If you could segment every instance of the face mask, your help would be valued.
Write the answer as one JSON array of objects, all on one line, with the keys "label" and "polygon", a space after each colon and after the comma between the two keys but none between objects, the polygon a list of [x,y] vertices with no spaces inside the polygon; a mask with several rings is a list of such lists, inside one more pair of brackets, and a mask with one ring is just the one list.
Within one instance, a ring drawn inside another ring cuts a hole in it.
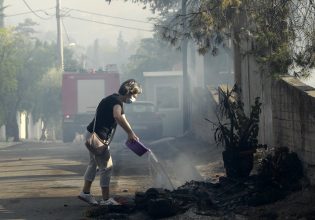
[{"label": "face mask", "polygon": [[128,104],[130,104],[136,101],[136,97],[135,99],[133,96],[130,98],[126,99],[125,103]]}]

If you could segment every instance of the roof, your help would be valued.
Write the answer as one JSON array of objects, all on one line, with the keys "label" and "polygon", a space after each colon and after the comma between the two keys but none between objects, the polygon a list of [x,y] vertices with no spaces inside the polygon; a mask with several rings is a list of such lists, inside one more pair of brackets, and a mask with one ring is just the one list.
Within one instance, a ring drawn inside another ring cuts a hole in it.
[{"label": "roof", "polygon": [[143,72],[144,77],[157,77],[172,76],[180,76],[184,75],[182,73],[182,71],[159,71],[157,72]]}]

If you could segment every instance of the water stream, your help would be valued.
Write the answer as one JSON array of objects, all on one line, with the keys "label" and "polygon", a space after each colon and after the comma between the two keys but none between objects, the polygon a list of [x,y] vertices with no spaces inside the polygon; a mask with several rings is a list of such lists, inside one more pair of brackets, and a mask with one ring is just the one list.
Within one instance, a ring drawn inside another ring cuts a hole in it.
[{"label": "water stream", "polygon": [[155,154],[154,154],[150,149],[148,153],[148,157],[150,168],[150,174],[153,180],[153,183],[154,187],[161,188],[170,189],[168,190],[173,190],[175,189],[169,176],[165,170],[163,165],[161,163],[157,158]]}]

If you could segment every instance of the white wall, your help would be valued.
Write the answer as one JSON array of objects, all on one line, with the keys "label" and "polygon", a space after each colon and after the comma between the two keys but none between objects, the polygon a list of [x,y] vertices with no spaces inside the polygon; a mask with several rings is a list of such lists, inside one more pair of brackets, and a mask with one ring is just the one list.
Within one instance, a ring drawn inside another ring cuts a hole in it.
[{"label": "white wall", "polygon": [[[144,72],[145,82],[145,88],[146,100],[151,101],[157,106],[159,112],[163,114],[163,136],[179,136],[183,134],[183,112],[182,108],[183,104],[182,77],[182,72],[176,71],[164,71],[160,72]],[[172,93],[168,93],[169,90],[175,91]]]},{"label": "white wall", "polygon": [[4,125],[0,127],[0,141],[6,141],[5,134],[5,126]]}]

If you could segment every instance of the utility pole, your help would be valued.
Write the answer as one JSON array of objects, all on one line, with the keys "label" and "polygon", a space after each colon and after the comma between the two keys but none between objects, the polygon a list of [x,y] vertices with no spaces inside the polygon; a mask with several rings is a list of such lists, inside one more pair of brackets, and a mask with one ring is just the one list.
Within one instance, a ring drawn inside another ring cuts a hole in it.
[{"label": "utility pole", "polygon": [[63,71],[64,64],[63,53],[63,44],[62,31],[61,24],[60,7],[60,1],[62,0],[56,0],[56,10],[57,28],[57,40],[58,62],[58,70]]},{"label": "utility pole", "polygon": [[0,28],[4,28],[4,8],[5,10],[4,4],[4,0],[0,0]]},{"label": "utility pole", "polygon": [[[182,58],[183,78],[183,129],[184,133],[190,130],[191,115],[190,114],[190,96],[191,98],[190,92],[190,88],[188,72],[187,57],[187,49],[188,41],[185,36],[183,36],[182,45]],[[185,35],[186,29],[187,28],[186,21],[187,1],[188,0],[182,0],[182,13],[183,31],[183,35]]]}]

